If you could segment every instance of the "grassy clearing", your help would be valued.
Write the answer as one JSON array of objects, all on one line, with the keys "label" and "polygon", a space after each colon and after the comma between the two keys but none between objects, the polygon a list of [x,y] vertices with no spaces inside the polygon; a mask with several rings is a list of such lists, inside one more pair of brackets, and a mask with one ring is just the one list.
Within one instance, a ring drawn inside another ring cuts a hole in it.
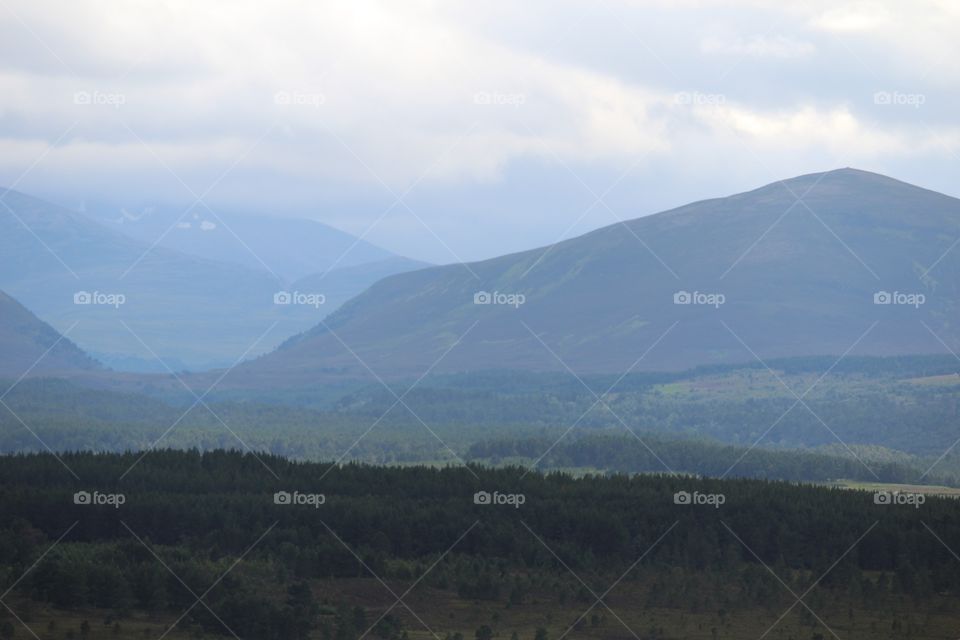
[{"label": "grassy clearing", "polygon": [[960,497],[960,488],[956,488],[934,485],[902,484],[857,481],[842,479],[830,484],[839,488],[872,492],[884,491],[894,493],[912,493],[950,497]]}]

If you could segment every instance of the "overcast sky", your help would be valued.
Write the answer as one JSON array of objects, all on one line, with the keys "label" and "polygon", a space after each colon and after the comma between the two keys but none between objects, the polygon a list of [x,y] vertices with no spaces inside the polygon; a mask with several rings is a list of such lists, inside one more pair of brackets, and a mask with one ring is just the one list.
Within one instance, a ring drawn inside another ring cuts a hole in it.
[{"label": "overcast sky", "polygon": [[737,192],[794,175],[845,166],[869,169],[958,196],[960,160],[960,1],[916,0],[909,2],[622,0],[330,2],[78,1],[0,0],[0,183],[77,208],[93,200],[139,209],[159,204],[189,207],[198,196],[216,210],[313,217],[405,255],[437,262],[472,260],[546,244],[601,226],[700,199]]}]

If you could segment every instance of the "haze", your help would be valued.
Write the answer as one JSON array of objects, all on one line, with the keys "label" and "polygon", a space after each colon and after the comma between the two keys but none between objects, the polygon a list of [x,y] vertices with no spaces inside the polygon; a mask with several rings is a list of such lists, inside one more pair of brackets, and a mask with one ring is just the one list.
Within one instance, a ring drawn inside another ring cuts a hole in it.
[{"label": "haze", "polygon": [[950,194],[956,194],[958,74],[960,6],[945,1],[891,2],[619,1],[507,3],[435,2],[302,2],[223,4],[212,2],[36,2],[4,0],[0,15],[0,183],[76,209],[139,216],[159,208],[201,214],[197,223],[228,212],[315,218],[401,255],[437,263],[473,260],[549,244],[607,224],[795,175],[847,166],[876,171]]}]

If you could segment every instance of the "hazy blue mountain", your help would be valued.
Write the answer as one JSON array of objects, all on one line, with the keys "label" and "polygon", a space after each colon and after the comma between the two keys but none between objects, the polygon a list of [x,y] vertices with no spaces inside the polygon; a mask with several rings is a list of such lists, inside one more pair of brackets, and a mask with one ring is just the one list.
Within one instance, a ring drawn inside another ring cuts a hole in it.
[{"label": "hazy blue mountain", "polygon": [[[173,368],[228,366],[245,355],[252,356],[272,349],[290,335],[309,329],[346,299],[368,287],[381,273],[395,272],[418,265],[391,257],[363,272],[333,270],[325,279],[332,293],[312,290],[310,298],[294,297],[289,304],[276,304],[276,296],[296,292],[263,269],[203,258],[139,241],[98,223],[88,217],[19,192],[0,190],[0,253],[0,286],[61,332],[74,325],[70,338],[113,368],[144,371],[167,371],[155,354]],[[340,254],[328,254],[319,262],[332,262]]]},{"label": "hazy blue mountain", "polygon": [[49,325],[38,318],[21,304],[0,290],[0,372],[0,376],[17,378],[29,372],[33,375],[96,370],[100,365],[81,350],[68,338],[64,337]]},{"label": "hazy blue mountain", "polygon": [[[434,267],[384,278],[317,326],[233,374],[236,381],[296,381],[349,372],[366,375],[368,367],[380,375],[417,376],[439,360],[434,372],[505,368],[586,372],[621,372],[633,365],[675,323],[673,329],[635,367],[639,370],[676,370],[703,364],[752,361],[754,353],[763,358],[819,354],[886,355],[912,353],[947,353],[946,345],[959,350],[960,250],[950,250],[960,236],[960,200],[876,174],[848,168],[780,181],[746,193],[704,201],[607,227],[551,246],[464,265]],[[705,302],[704,294],[723,294],[723,304],[675,304],[674,296],[684,291]],[[924,299],[921,304],[875,304],[874,296],[882,291],[903,303]],[[498,293],[501,304],[474,304],[478,292]],[[515,293],[524,296],[523,305],[511,306]]]},{"label": "hazy blue mountain", "polygon": [[248,215],[218,210],[214,213],[200,205],[185,214],[184,208],[168,206],[147,207],[134,211],[115,205],[88,203],[86,214],[107,226],[148,244],[156,242],[160,246],[208,259],[242,265],[252,269],[269,271],[288,283],[317,272],[384,260],[395,256],[390,252],[345,232],[313,220],[266,215]]},{"label": "hazy blue mountain", "polygon": [[[271,323],[274,312],[272,297],[281,285],[268,274],[243,267],[197,258],[157,246],[148,252],[149,245],[134,240],[71,211],[19,192],[0,192],[6,207],[0,207],[0,286],[60,331],[76,323],[70,336],[86,350],[103,354],[126,354],[153,361],[152,351],[163,357],[176,357],[188,362],[216,361],[222,365],[241,355]],[[75,296],[89,294],[92,304],[75,304]]]},{"label": "hazy blue mountain", "polygon": [[355,266],[334,269],[328,272],[318,272],[299,279],[289,286],[290,290],[308,292],[314,291],[325,293],[327,307],[338,307],[379,280],[389,276],[433,266],[429,263],[402,257],[392,257],[386,259]]}]

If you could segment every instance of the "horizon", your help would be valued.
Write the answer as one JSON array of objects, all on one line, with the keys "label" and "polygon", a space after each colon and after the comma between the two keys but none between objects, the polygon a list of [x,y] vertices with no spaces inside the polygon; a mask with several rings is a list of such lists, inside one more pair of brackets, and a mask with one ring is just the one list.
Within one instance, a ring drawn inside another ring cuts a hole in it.
[{"label": "horizon", "polygon": [[[952,195],[948,192],[937,191],[922,184],[913,183],[895,176],[851,166],[835,168],[798,174],[777,179],[739,191],[730,192],[720,195],[714,195],[669,206],[664,209],[645,213],[633,218],[628,218],[590,229],[586,229],[581,232],[562,239],[567,240],[583,236],[602,228],[657,215],[666,214],[686,206],[706,201],[741,195],[775,186],[793,180],[845,171],[874,175],[953,198],[960,198],[960,194]],[[270,218],[294,222],[299,221],[315,222],[338,232],[349,234],[347,230],[336,227],[316,218],[277,215]],[[397,258],[405,258],[426,263],[425,266],[448,266],[458,262],[430,262],[417,256],[392,254],[387,256],[382,260],[391,260]],[[82,210],[73,210],[61,203],[51,201],[51,203],[69,210],[110,229],[108,221]],[[261,219],[257,214],[248,212],[222,211],[218,214],[227,218],[240,218]],[[10,191],[43,200],[40,196],[21,190],[0,186],[0,192]],[[510,253],[517,253],[546,248],[551,245],[534,245],[517,249]],[[505,254],[497,254],[479,257],[466,262],[473,263],[495,259]],[[362,268],[363,264],[334,267],[343,269]],[[113,229],[127,235],[124,228]],[[136,240],[137,236],[129,236]]]}]

